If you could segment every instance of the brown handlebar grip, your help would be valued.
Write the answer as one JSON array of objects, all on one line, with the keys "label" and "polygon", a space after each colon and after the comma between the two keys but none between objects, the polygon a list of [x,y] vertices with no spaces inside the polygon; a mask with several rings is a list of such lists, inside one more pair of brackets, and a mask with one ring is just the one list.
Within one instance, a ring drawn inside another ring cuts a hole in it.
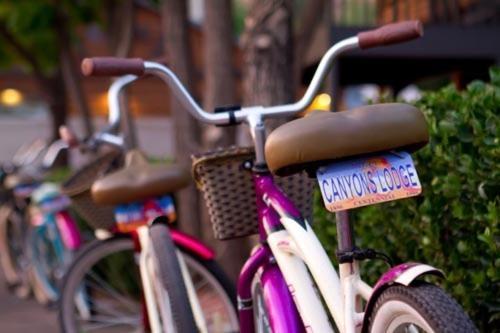
[{"label": "brown handlebar grip", "polygon": [[363,49],[399,43],[409,41],[423,36],[423,27],[421,22],[417,20],[413,21],[405,21],[396,23],[388,24],[376,29],[358,33],[359,47]]},{"label": "brown handlebar grip", "polygon": [[95,57],[93,58],[86,58],[82,61],[81,68],[83,75],[88,76],[119,76],[128,74],[132,74],[140,76],[144,74],[144,61],[139,58],[129,58],[107,57]]}]

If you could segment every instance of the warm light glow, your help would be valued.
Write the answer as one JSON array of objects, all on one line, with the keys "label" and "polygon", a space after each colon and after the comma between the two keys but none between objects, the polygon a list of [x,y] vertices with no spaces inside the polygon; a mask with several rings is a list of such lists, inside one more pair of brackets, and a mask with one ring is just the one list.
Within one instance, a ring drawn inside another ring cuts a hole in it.
[{"label": "warm light glow", "polygon": [[108,96],[107,92],[106,92],[99,94],[98,98],[96,98],[97,106],[95,111],[96,111],[97,115],[102,116],[107,116],[109,111],[108,108]]},{"label": "warm light glow", "polygon": [[315,101],[319,108],[320,108],[323,110],[328,110],[330,109],[331,99],[330,95],[329,95],[325,93],[318,95],[315,99],[317,100]]},{"label": "warm light glow", "polygon": [[329,94],[325,93],[321,93],[315,97],[313,101],[306,111],[306,113],[310,111],[320,110],[323,111],[330,111],[331,105],[331,98]]},{"label": "warm light glow", "polygon": [[20,104],[22,102],[23,98],[22,94],[19,90],[9,88],[4,90],[0,93],[0,100],[2,104],[9,106],[16,106]]}]

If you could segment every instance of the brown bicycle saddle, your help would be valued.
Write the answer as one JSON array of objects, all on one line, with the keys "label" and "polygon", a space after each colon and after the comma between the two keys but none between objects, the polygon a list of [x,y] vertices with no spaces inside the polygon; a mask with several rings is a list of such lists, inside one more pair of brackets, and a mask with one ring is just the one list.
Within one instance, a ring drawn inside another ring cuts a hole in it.
[{"label": "brown bicycle saddle", "polygon": [[352,110],[341,112],[315,112],[305,117],[287,123],[274,130],[268,137],[265,148],[265,154],[269,169],[273,172],[282,175],[286,175],[335,160],[364,154],[401,149],[409,151],[414,151],[424,146],[428,141],[427,123],[421,111],[410,105],[399,103],[388,103],[364,106]]},{"label": "brown bicycle saddle", "polygon": [[93,199],[97,204],[118,205],[138,201],[153,197],[162,195],[173,192],[186,186],[191,179],[189,169],[175,164],[169,165],[151,165],[147,160],[143,153],[137,150],[132,150],[126,154],[125,162],[125,166],[121,169],[106,176],[96,181],[92,186],[91,190]]}]

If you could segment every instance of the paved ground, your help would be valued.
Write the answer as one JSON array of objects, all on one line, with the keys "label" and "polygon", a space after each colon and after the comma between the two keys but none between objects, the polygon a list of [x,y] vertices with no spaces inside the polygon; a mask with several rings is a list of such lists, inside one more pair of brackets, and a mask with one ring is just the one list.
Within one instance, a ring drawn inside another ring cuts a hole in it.
[{"label": "paved ground", "polygon": [[0,271],[0,332],[5,333],[32,333],[30,332],[41,333],[58,332],[55,311],[51,311],[37,304],[33,299],[27,300],[20,300],[6,290],[3,274]]}]

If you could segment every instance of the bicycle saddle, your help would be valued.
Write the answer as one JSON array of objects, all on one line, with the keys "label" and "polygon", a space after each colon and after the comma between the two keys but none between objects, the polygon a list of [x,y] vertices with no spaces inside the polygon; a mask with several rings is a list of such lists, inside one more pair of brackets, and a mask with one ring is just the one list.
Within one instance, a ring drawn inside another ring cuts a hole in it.
[{"label": "bicycle saddle", "polygon": [[287,175],[301,170],[314,168],[334,160],[365,154],[399,149],[410,151],[414,151],[424,146],[428,141],[428,134],[426,121],[420,110],[410,105],[399,103],[388,103],[364,106],[352,110],[340,112],[325,112],[317,111],[305,117],[287,123],[274,130],[268,137],[265,148],[265,154],[269,169],[273,172],[280,175]]},{"label": "bicycle saddle", "polygon": [[147,160],[143,153],[137,150],[132,150],[126,154],[125,162],[125,166],[121,169],[106,176],[93,183],[91,190],[94,203],[112,205],[123,204],[142,200],[153,197],[162,195],[173,192],[187,185],[190,180],[190,174],[189,169],[174,164],[170,165],[151,165]]}]

